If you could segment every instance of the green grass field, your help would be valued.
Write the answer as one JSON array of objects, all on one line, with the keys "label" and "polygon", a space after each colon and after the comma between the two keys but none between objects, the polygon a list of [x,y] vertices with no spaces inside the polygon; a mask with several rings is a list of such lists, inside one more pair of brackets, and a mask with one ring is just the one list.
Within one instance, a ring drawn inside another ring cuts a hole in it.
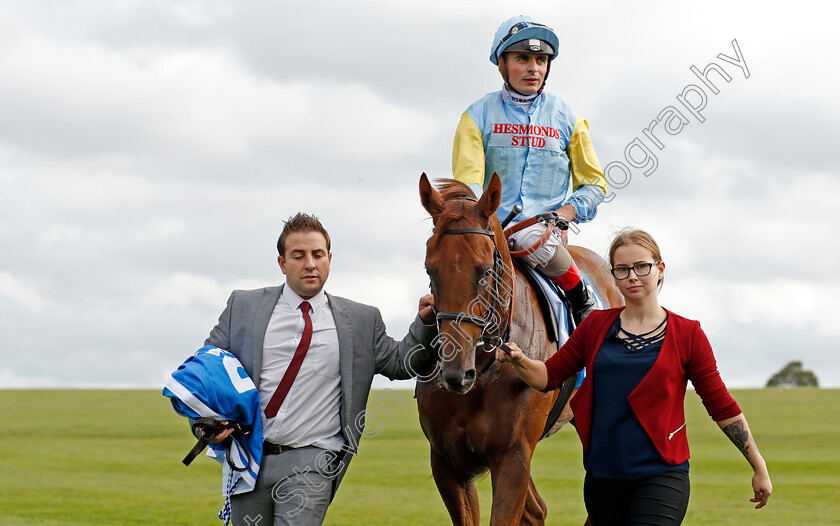
[{"label": "green grass field", "polygon": [[[194,443],[184,419],[176,415],[159,391],[38,390],[0,390],[0,403],[5,421],[0,446],[0,462],[4,475],[0,480],[0,525],[221,525],[215,516],[222,503],[220,465],[201,456],[188,468],[179,462]],[[737,390],[732,392],[745,412],[771,472],[775,490],[769,506],[762,510],[752,510],[749,465],[706,414],[693,392],[687,396],[688,430],[691,449],[692,494],[685,525],[840,525],[840,390]],[[359,450],[327,516],[327,525],[427,525],[450,523],[430,475],[427,443],[421,433],[411,392],[395,391],[405,406],[390,398],[385,405],[394,417],[380,410],[382,433],[362,440]],[[579,440],[570,426],[540,444],[533,463],[534,480],[549,509],[548,525],[581,525],[585,517],[581,491],[583,477]],[[489,522],[490,480],[479,481],[484,525]]]}]

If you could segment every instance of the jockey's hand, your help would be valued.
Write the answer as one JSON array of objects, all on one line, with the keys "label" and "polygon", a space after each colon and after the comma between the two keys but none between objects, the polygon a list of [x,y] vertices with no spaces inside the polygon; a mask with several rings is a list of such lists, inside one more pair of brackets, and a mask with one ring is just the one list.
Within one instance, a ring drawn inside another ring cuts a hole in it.
[{"label": "jockey's hand", "polygon": [[418,310],[418,313],[421,319],[425,324],[430,325],[435,323],[436,319],[434,311],[434,298],[432,294],[427,294],[420,298]]},{"label": "jockey's hand", "polygon": [[502,349],[497,347],[495,350],[496,360],[502,362],[506,362],[521,361],[524,356],[523,352],[515,343],[511,342],[506,342],[506,345],[511,351],[509,355]]},{"label": "jockey's hand", "polygon": [[[575,210],[571,205],[567,204],[559,208],[555,211],[559,218],[563,219],[570,223],[578,216]],[[564,246],[568,246],[568,230],[561,230],[560,232],[561,240]]]}]

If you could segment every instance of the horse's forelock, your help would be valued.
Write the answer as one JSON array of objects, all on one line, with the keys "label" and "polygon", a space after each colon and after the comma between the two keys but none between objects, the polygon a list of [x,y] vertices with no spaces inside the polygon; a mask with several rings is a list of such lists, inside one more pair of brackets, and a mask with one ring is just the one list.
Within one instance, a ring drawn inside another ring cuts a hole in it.
[{"label": "horse's forelock", "polygon": [[461,198],[476,198],[472,190],[463,182],[452,179],[443,179],[437,181],[437,189],[445,201],[446,200]]},{"label": "horse's forelock", "polygon": [[437,189],[443,199],[448,204],[460,202],[461,206],[446,206],[443,212],[435,218],[435,232],[441,232],[447,230],[450,224],[456,221],[464,218],[464,208],[468,204],[474,204],[470,200],[477,199],[472,190],[465,183],[452,179],[437,180]]}]

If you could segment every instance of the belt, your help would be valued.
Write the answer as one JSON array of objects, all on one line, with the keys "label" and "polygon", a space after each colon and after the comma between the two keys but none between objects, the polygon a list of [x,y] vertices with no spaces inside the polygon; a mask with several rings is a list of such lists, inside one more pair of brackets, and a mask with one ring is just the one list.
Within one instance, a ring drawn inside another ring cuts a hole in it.
[{"label": "belt", "polygon": [[265,440],[262,445],[263,453],[262,451],[263,456],[270,455],[280,454],[297,448],[289,446],[287,446],[271,443]]}]

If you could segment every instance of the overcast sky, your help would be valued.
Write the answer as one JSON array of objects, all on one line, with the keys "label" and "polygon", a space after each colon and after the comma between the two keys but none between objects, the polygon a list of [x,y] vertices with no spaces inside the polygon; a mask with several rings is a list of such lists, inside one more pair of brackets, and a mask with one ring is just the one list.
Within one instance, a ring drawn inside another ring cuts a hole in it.
[{"label": "overcast sky", "polygon": [[[760,387],[790,360],[801,360],[825,386],[840,387],[838,298],[840,292],[838,140],[840,133],[837,8],[826,2],[644,2],[470,1],[259,1],[239,2],[89,1],[35,2],[0,1],[0,387],[161,387],[170,372],[202,345],[232,290],[283,283],[274,246],[284,220],[300,210],[318,215],[333,237],[332,271],[326,290],[380,307],[392,336],[402,337],[428,284],[423,269],[424,244],[432,226],[419,202],[417,186],[422,171],[434,178],[451,177],[451,145],[459,116],[470,103],[502,84],[488,57],[492,36],[501,21],[524,11],[557,29],[562,45],[547,86],[587,119],[602,166],[610,166],[611,198],[572,241],[605,256],[611,235],[624,226],[644,227],[659,240],[667,268],[661,304],[687,317],[700,320],[714,347],[722,375],[730,387]],[[717,95],[689,69],[716,63],[731,79],[709,71]],[[659,117],[663,121],[652,133],[659,145],[643,132]]]}]

